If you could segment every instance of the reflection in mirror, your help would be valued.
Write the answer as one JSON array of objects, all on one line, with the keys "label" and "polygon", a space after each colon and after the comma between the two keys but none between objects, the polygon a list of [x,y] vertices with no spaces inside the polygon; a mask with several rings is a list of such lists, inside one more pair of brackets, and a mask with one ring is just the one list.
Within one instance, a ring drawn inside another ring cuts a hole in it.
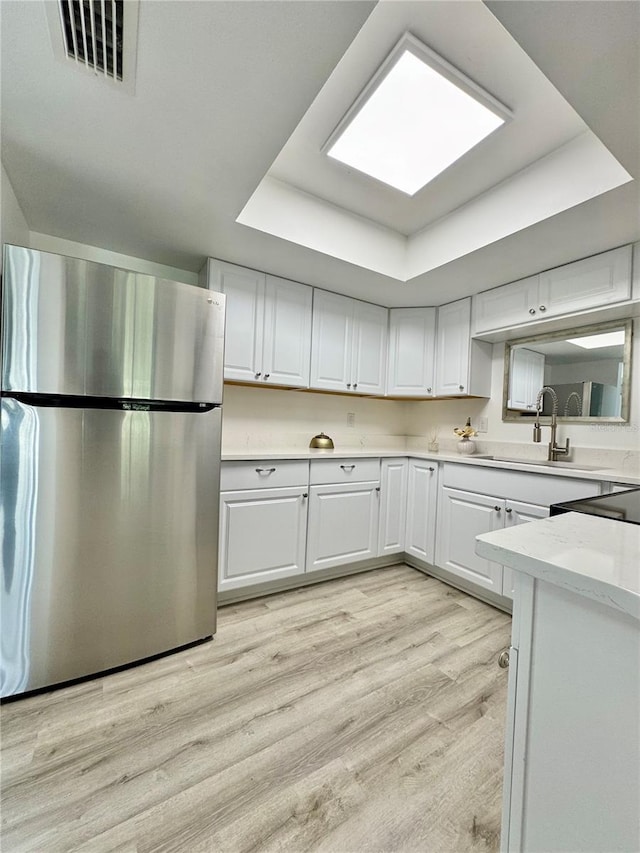
[{"label": "reflection in mirror", "polygon": [[551,416],[554,403],[552,394],[546,394],[538,401],[539,390],[545,386],[552,387],[557,398],[557,413],[560,420],[589,422],[594,421],[627,422],[629,418],[632,320],[596,325],[540,335],[507,343],[505,354],[505,376],[503,410],[503,420],[522,420],[535,417],[537,404],[541,406],[542,416]]}]

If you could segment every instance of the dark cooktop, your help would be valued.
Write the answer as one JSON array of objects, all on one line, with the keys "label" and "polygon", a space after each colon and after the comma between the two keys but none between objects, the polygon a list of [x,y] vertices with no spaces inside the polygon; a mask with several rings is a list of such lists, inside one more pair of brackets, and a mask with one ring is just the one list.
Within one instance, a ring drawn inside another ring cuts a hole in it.
[{"label": "dark cooktop", "polygon": [[610,494],[555,504],[551,506],[550,511],[551,516],[567,512],[576,512],[588,514],[635,524],[640,524],[640,487]]}]

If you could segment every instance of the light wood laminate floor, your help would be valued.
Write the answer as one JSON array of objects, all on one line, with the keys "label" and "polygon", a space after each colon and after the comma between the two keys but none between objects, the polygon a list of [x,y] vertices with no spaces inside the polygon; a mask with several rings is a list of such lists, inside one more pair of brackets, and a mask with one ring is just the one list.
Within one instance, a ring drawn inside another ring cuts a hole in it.
[{"label": "light wood laminate floor", "polygon": [[238,853],[242,851],[320,851],[324,853],[498,851],[507,673],[497,667],[497,654],[509,644],[510,617],[406,566],[377,570],[222,608],[216,641],[104,678],[2,706],[2,851],[74,851],[179,851],[186,853]]}]

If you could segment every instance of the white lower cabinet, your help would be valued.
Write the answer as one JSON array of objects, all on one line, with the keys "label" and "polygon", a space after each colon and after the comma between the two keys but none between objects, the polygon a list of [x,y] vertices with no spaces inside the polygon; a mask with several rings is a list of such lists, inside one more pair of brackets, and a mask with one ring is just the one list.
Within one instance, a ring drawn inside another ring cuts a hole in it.
[{"label": "white lower cabinet", "polygon": [[405,548],[405,538],[407,495],[407,482],[408,462],[406,458],[383,459],[381,463],[380,480],[380,503],[378,549],[378,556],[403,552]]},{"label": "white lower cabinet", "polygon": [[306,529],[307,525],[308,487],[297,487],[262,489],[251,489],[221,493],[220,512],[220,534],[219,587],[221,591],[284,578],[304,572]]},{"label": "white lower cabinet", "polygon": [[377,556],[380,489],[379,481],[316,485],[310,487],[306,571],[309,572],[371,558]]},{"label": "white lower cabinet", "polygon": [[[549,507],[509,500],[506,502],[505,511],[505,526],[513,526],[547,517],[549,516]],[[506,597],[513,599],[514,595],[514,579],[512,571],[508,567],[503,567],[503,583],[502,594]]]},{"label": "white lower cabinet", "polygon": [[480,557],[475,552],[475,536],[502,528],[504,502],[494,497],[442,487],[440,499],[436,565],[466,580],[500,595],[503,588],[503,574],[501,565]]},{"label": "white lower cabinet", "polygon": [[405,551],[409,554],[433,565],[435,558],[435,530],[437,495],[437,464],[430,461],[410,459],[408,465],[407,510],[405,540]]}]

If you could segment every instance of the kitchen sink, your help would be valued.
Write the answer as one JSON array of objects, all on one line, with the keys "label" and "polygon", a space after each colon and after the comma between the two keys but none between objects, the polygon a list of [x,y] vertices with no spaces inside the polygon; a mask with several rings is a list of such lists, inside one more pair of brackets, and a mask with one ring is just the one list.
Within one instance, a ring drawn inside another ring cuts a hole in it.
[{"label": "kitchen sink", "polygon": [[605,470],[604,466],[591,466],[560,460],[556,461],[542,460],[532,460],[521,458],[495,456],[491,455],[476,454],[474,458],[492,461],[531,465],[544,467],[573,469],[579,471],[596,471]]}]

